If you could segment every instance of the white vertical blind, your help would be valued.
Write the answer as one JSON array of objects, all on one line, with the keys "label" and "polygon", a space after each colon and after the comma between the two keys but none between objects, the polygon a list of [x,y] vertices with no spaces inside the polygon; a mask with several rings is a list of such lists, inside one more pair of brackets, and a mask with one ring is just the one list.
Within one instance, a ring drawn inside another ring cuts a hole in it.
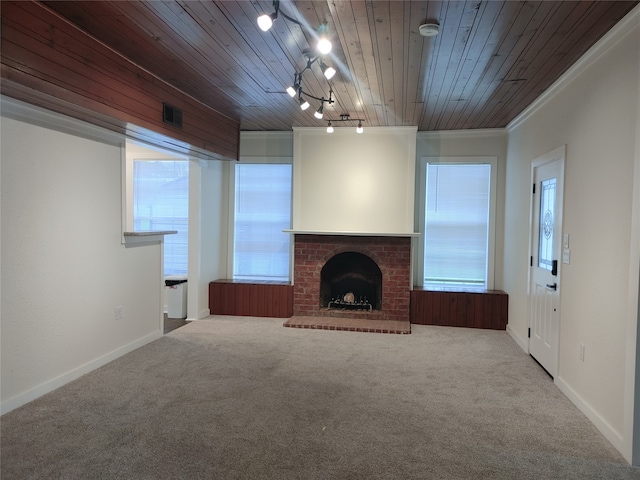
[{"label": "white vertical blind", "polygon": [[138,231],[159,230],[177,230],[178,234],[165,236],[164,245],[164,275],[187,274],[188,256],[188,215],[189,193],[189,160],[135,160],[133,164],[133,209],[134,229]]},{"label": "white vertical blind", "polygon": [[427,164],[424,246],[424,284],[434,286],[472,286],[486,288],[489,244],[490,189],[491,181],[491,164]]},{"label": "white vertical blind", "polygon": [[290,243],[290,235],[282,231],[291,227],[292,166],[288,164],[236,164],[235,169],[235,203],[233,273],[233,279],[243,279],[289,281]]}]

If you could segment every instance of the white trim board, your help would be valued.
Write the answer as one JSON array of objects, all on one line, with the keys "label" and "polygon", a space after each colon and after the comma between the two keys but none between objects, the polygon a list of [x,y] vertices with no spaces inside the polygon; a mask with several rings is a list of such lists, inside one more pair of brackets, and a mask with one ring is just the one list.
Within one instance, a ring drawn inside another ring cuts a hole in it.
[{"label": "white trim board", "polygon": [[605,437],[619,452],[623,452],[624,448],[624,440],[621,434],[617,431],[592,408],[576,391],[572,389],[570,385],[566,383],[562,377],[557,377],[553,382],[563,393],[596,427]]},{"label": "white trim board", "polygon": [[529,354],[528,345],[528,339],[522,338],[524,337],[519,336],[513,328],[511,328],[509,324],[507,324],[506,329],[506,331],[519,347],[527,354]]}]

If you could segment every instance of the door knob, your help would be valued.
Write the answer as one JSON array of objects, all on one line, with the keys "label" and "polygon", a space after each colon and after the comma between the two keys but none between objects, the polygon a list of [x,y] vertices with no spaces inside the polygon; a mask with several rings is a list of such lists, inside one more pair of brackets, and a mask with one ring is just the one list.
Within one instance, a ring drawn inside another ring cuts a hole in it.
[{"label": "door knob", "polygon": [[557,283],[552,283],[554,284],[546,284],[546,287],[551,290],[557,290]]}]

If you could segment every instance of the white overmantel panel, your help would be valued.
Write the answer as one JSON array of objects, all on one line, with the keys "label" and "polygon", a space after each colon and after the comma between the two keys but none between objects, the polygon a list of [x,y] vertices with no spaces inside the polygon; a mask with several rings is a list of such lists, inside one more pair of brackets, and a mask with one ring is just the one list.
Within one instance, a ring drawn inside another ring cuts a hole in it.
[{"label": "white overmantel panel", "polygon": [[414,218],[414,195],[417,127],[365,127],[364,134],[357,134],[354,126],[336,128],[333,134],[327,134],[325,128],[294,128],[293,187],[293,231],[350,232],[378,234],[412,234]]}]

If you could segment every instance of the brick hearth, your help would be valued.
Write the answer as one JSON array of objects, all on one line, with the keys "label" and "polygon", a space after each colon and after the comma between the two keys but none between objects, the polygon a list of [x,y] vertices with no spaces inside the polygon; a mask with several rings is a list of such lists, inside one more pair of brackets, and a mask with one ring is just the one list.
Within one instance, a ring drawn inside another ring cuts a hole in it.
[{"label": "brick hearth", "polygon": [[[294,238],[294,299],[293,312],[295,316],[328,317],[336,317],[371,320],[393,320],[408,321],[410,317],[411,251],[411,238],[400,236],[367,236],[296,234]],[[369,256],[378,266],[382,273],[382,298],[380,310],[362,311],[331,309],[321,307],[320,294],[321,271],[326,262],[334,256],[344,252],[356,252]]]}]

